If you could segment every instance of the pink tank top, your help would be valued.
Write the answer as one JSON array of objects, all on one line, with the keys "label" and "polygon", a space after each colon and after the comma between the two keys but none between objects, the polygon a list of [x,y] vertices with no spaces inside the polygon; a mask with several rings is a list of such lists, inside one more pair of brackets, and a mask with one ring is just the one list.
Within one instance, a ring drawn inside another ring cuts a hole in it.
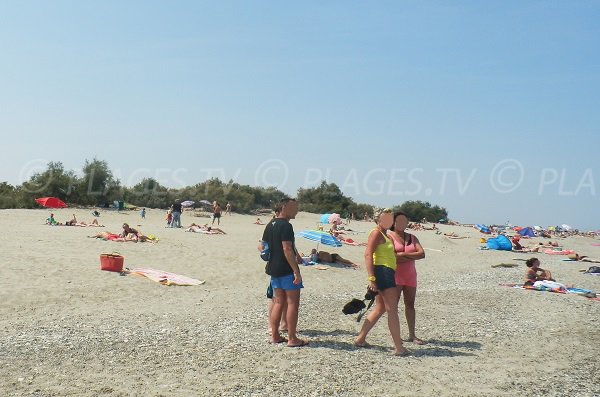
[{"label": "pink tank top", "polygon": [[[417,285],[417,275],[416,271],[415,260],[411,260],[407,261],[397,262],[395,277],[396,284],[405,286],[416,287]],[[405,242],[407,238],[410,244],[406,245],[402,244],[397,238],[394,233],[388,231],[388,236],[392,240],[395,253],[402,252],[412,253],[417,251],[415,243],[419,241],[415,236],[406,233],[404,234]]]},{"label": "pink tank top", "polygon": [[[401,243],[393,232],[388,232],[388,236],[392,239],[394,247],[395,252],[401,252],[412,253],[417,251],[415,244],[415,241],[418,241],[415,236],[411,235],[407,233],[404,234],[405,240],[408,239],[409,241],[409,245],[405,245]],[[412,262],[413,266],[415,262],[413,259],[412,261],[397,262],[397,264],[408,264]]]}]

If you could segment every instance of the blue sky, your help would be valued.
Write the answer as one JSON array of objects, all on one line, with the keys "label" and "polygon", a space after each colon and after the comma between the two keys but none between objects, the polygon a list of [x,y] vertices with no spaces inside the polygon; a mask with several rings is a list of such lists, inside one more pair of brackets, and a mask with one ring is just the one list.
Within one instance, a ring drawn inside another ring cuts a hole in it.
[{"label": "blue sky", "polygon": [[298,188],[315,186],[321,179],[336,183],[354,200],[387,207],[408,200],[424,200],[446,207],[453,219],[470,222],[546,225],[567,223],[585,229],[599,229],[600,169],[597,158],[600,124],[600,26],[600,3],[592,1],[502,1],[267,2],[133,1],[123,2],[31,1],[0,3],[0,133],[5,143],[0,179],[17,185],[49,161],[61,161],[67,169],[80,170],[86,158],[106,160],[124,185],[132,185],[148,175],[175,189],[213,176],[252,185],[274,185],[293,195]]}]

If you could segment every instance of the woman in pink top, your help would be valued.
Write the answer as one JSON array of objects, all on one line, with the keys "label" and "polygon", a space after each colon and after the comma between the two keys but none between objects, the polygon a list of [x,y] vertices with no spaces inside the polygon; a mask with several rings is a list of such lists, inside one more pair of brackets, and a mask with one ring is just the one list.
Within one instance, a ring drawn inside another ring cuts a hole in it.
[{"label": "woman in pink top", "polygon": [[417,284],[417,274],[415,264],[415,260],[421,259],[425,257],[424,250],[416,236],[406,233],[405,230],[408,224],[408,216],[400,211],[394,214],[394,223],[387,233],[394,245],[397,266],[395,276],[396,285],[399,293],[399,298],[404,292],[404,297],[405,315],[409,330],[409,341],[421,345],[426,343],[415,336],[415,303]]}]

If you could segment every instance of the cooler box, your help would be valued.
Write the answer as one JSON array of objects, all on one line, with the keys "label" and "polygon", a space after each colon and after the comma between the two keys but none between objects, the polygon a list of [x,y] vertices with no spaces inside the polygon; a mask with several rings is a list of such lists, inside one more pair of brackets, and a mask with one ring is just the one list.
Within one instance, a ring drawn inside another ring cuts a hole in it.
[{"label": "cooler box", "polygon": [[119,272],[123,271],[124,257],[118,254],[101,254],[100,257],[101,270],[108,271]]}]

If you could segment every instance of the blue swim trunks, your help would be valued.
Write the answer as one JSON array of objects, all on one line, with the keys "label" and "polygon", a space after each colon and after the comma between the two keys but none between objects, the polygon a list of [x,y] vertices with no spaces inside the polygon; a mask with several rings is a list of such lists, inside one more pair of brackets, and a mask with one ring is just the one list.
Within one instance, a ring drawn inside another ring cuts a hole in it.
[{"label": "blue swim trunks", "polygon": [[293,284],[294,276],[295,275],[291,274],[286,276],[276,277],[271,277],[271,284],[274,289],[295,290],[303,288],[303,283],[297,284]]}]

